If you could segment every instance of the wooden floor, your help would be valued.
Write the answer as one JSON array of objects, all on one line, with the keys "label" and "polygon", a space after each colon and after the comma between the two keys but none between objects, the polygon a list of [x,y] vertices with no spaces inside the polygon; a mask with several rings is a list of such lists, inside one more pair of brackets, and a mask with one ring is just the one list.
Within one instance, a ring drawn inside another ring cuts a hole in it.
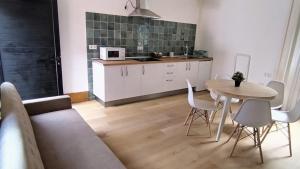
[{"label": "wooden floor", "polygon": [[[220,142],[214,142],[220,113],[218,113],[214,122],[212,125],[213,137],[208,138],[208,130],[205,124],[200,119],[193,125],[189,136],[185,136],[186,127],[182,126],[189,109],[187,102],[186,95],[178,95],[176,96],[168,97],[113,107],[105,108],[96,101],[91,101],[82,103],[74,104],[74,108],[78,110],[82,116],[87,122],[112,150],[128,169],[258,169],[262,168],[273,169],[300,169],[300,133],[300,123],[292,124],[292,135],[293,157],[288,157],[289,153],[286,138],[282,133],[278,132],[271,133],[262,145],[265,163],[261,165],[259,163],[259,155],[258,148],[253,147],[253,141],[247,138],[239,142],[234,158],[228,158],[233,145],[234,139],[225,145],[224,143],[233,129],[233,126],[228,117]],[[208,99],[207,93],[198,93],[198,97]],[[233,105],[233,110],[237,109],[238,105]]]}]

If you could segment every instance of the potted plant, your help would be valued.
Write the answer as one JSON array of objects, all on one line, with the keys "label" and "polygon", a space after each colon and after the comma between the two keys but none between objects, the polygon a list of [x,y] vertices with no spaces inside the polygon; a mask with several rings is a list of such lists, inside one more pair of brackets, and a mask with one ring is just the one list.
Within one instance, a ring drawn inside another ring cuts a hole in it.
[{"label": "potted plant", "polygon": [[243,77],[243,73],[239,72],[235,72],[232,77],[232,78],[235,82],[235,87],[239,87],[242,81],[245,80],[244,75]]}]

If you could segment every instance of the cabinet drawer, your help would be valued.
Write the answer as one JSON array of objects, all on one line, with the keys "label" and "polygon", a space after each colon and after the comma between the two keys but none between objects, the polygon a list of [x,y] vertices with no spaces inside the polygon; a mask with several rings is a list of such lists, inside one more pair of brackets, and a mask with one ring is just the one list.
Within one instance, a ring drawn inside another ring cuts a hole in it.
[{"label": "cabinet drawer", "polygon": [[173,74],[176,70],[176,64],[174,63],[168,63],[164,65],[164,73],[165,71],[164,75],[165,74],[168,72],[173,72]]},{"label": "cabinet drawer", "polygon": [[166,78],[163,80],[167,83],[173,83],[175,79],[173,78]]},{"label": "cabinet drawer", "polygon": [[176,63],[167,63],[164,65],[168,68],[172,68],[176,66]]},{"label": "cabinet drawer", "polygon": [[173,71],[166,71],[165,74],[167,76],[171,76],[175,75],[175,72]]},{"label": "cabinet drawer", "polygon": [[173,71],[169,70],[171,71],[166,71],[164,74],[164,79],[170,79],[170,78],[174,79],[176,74],[175,71]]},{"label": "cabinet drawer", "polygon": [[170,91],[178,89],[176,79],[174,78],[165,78],[163,82],[163,87],[165,91]]}]

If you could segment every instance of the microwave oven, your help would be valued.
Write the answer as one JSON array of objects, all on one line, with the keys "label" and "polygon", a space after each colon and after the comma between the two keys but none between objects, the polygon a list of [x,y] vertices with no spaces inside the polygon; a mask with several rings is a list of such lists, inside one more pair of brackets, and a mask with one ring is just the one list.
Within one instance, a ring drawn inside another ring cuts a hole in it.
[{"label": "microwave oven", "polygon": [[125,60],[125,48],[108,47],[100,47],[100,59],[105,60]]}]

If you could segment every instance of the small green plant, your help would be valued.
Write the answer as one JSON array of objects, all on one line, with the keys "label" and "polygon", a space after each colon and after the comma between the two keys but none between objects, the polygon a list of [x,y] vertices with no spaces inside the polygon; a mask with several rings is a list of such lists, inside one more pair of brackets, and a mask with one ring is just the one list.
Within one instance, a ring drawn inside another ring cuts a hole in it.
[{"label": "small green plant", "polygon": [[235,72],[232,77],[232,78],[235,82],[235,86],[238,87],[239,87],[241,82],[246,79],[244,78],[243,73],[239,72]]}]

